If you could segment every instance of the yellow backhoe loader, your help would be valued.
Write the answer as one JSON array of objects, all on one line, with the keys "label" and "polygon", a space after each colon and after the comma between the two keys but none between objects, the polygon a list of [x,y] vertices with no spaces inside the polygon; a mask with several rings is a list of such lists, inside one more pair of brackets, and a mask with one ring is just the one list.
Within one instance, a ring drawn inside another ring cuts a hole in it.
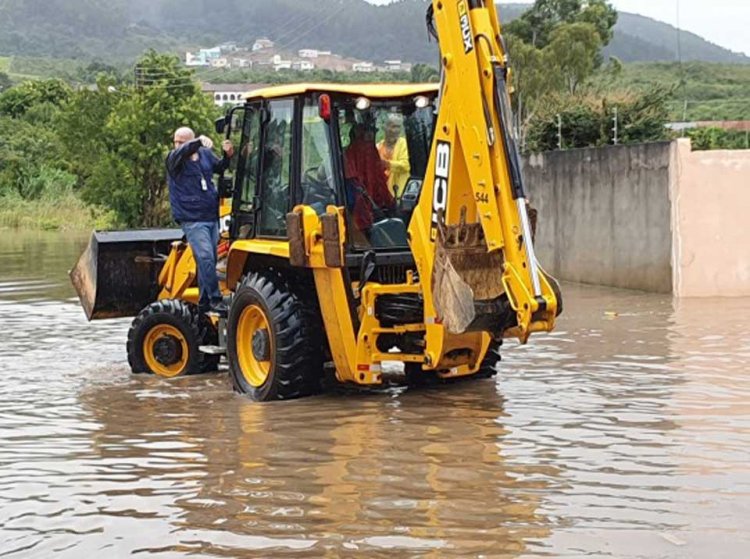
[{"label": "yellow backhoe loader", "polygon": [[[178,232],[143,232],[127,251],[97,233],[72,275],[89,318],[136,314],[128,339],[129,360],[133,370],[172,376],[215,368],[219,356],[225,353],[236,390],[260,401],[311,395],[320,388],[325,365],[332,363],[338,382],[369,386],[383,383],[383,362],[402,362],[408,381],[494,375],[502,338],[513,337],[525,343],[533,332],[551,332],[562,306],[558,285],[539,266],[534,251],[518,152],[511,124],[507,58],[494,3],[481,0],[434,0],[428,10],[428,28],[438,40],[441,54],[441,81],[434,85],[355,85],[305,84],[271,87],[251,92],[217,124],[217,131],[235,140],[236,156],[230,171],[220,179],[226,224],[222,287],[230,304],[227,318],[209,320],[197,314],[194,261]],[[112,293],[114,282],[127,286]],[[107,266],[107,253],[117,264]]]}]

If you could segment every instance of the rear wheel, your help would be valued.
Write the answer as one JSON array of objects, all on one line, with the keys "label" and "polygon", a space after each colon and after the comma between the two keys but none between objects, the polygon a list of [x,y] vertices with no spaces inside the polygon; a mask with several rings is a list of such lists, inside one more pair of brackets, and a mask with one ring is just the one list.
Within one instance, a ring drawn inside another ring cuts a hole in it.
[{"label": "rear wheel", "polygon": [[501,359],[500,349],[502,345],[502,341],[498,342],[492,341],[479,369],[471,378],[490,378],[497,375],[498,372],[497,367]]},{"label": "rear wheel", "polygon": [[200,345],[212,345],[216,343],[217,333],[206,317],[199,313],[195,307],[179,300],[160,300],[149,305],[140,312],[133,321],[128,334],[127,347],[128,361],[134,373],[150,373],[169,378],[189,374],[214,371],[218,368],[219,356],[202,354],[199,350]]},{"label": "rear wheel", "polygon": [[280,274],[269,273],[252,273],[243,279],[233,298],[227,326],[227,354],[230,371],[235,389],[256,401],[298,398],[318,392],[323,375],[323,354],[322,327],[316,305],[311,301],[305,301]]}]

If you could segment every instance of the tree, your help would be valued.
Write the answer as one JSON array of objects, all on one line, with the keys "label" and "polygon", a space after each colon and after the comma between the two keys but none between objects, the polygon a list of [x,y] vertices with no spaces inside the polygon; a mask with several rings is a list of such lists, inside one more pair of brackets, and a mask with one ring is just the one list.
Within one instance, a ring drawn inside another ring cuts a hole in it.
[{"label": "tree", "polygon": [[601,45],[607,45],[612,38],[613,28],[617,21],[617,13],[607,0],[536,0],[533,6],[519,18],[511,22],[507,27],[508,32],[522,39],[527,43],[538,48],[543,48],[548,45],[556,28],[562,24],[587,23],[593,26],[600,39]]},{"label": "tree", "polygon": [[417,63],[412,66],[411,71],[411,81],[414,83],[426,83],[439,81],[439,77],[440,75],[438,69],[432,66],[425,64]]},{"label": "tree", "polygon": [[597,64],[597,59],[601,46],[601,40],[594,26],[588,23],[574,23],[560,25],[550,33],[550,43],[545,48],[545,59],[550,62],[555,71],[557,77],[570,94],[575,93],[578,86],[592,74]]},{"label": "tree", "polygon": [[63,163],[60,143],[57,135],[49,128],[43,125],[34,124],[21,119],[16,119],[5,116],[0,116],[0,195],[13,192],[24,198],[31,198],[36,197],[42,193],[34,186],[40,184],[36,179],[44,168],[62,167]]},{"label": "tree", "polygon": [[0,72],[0,93],[12,87],[13,83],[9,76],[5,73],[4,72]]},{"label": "tree", "polygon": [[159,226],[169,221],[164,161],[171,144],[172,134],[177,127],[189,125],[199,133],[209,134],[215,110],[212,100],[202,93],[190,70],[181,67],[176,57],[150,51],[139,60],[136,66],[136,85],[114,92],[106,91],[116,97],[100,138],[105,147],[103,155],[93,168],[84,190],[86,202],[98,204],[105,203],[117,212],[120,219],[129,225]]},{"label": "tree", "polygon": [[[97,165],[114,147],[114,143],[105,132],[108,121],[115,105],[127,93],[121,84],[110,78],[100,76],[96,89],[83,88],[75,92],[62,107],[56,122],[56,128],[63,145],[69,170],[78,177],[79,185],[86,185]],[[100,199],[98,203],[107,203]]]},{"label": "tree", "polygon": [[5,91],[0,96],[0,113],[13,117],[20,117],[33,106],[43,103],[51,103],[58,106],[66,102],[72,92],[71,88],[64,82],[58,79],[48,79],[35,81],[25,81],[20,84]]},{"label": "tree", "polygon": [[522,149],[525,144],[525,137],[529,123],[534,117],[540,101],[556,88],[556,80],[550,79],[550,73],[551,61],[547,59],[549,53],[534,47],[513,35],[508,35],[508,48],[512,56],[511,84],[514,92],[512,96],[513,109],[517,120],[516,125],[520,135],[520,141]]}]

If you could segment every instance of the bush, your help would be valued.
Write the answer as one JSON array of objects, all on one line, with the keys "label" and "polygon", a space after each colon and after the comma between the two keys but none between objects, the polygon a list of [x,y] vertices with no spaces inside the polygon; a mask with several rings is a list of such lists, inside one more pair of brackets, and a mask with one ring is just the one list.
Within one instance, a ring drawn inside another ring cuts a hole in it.
[{"label": "bush", "polygon": [[525,143],[528,150],[537,152],[558,149],[558,115],[560,115],[563,149],[601,146],[613,143],[614,109],[618,111],[618,142],[623,144],[664,140],[668,138],[668,132],[665,126],[668,114],[667,104],[671,91],[661,88],[656,88],[646,92],[618,92],[603,94],[589,92],[581,95],[558,95],[549,97],[530,124]]},{"label": "bush", "polygon": [[688,130],[687,135],[691,140],[692,146],[694,150],[742,149],[750,149],[749,142],[750,138],[748,132],[740,131],[725,130],[720,128],[699,128]]},{"label": "bush", "polygon": [[50,200],[63,197],[73,193],[77,180],[75,176],[67,172],[57,168],[47,166],[44,164],[38,167],[27,167],[24,172],[19,178],[17,185],[17,190],[21,197],[28,200],[36,200],[42,198]]},{"label": "bush", "polygon": [[71,193],[55,197],[45,197],[32,201],[22,198],[16,193],[11,192],[0,196],[0,227],[37,229],[48,230],[72,230],[113,229],[121,225],[117,220],[115,213],[100,206],[91,206],[86,204],[75,195]]}]

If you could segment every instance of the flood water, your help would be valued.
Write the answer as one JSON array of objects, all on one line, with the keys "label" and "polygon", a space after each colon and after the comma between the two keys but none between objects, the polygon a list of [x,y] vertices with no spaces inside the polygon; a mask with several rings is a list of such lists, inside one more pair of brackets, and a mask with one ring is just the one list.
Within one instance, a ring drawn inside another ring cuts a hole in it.
[{"label": "flood water", "polygon": [[600,288],[565,285],[566,311],[553,335],[535,337],[527,347],[507,344],[498,378],[432,389],[391,388],[368,394],[331,394],[290,402],[254,404],[232,393],[226,373],[169,380],[129,373],[124,350],[129,319],[87,323],[65,275],[87,240],[84,236],[3,231],[0,240],[0,558],[101,557],[490,557],[740,558],[750,557],[750,300],[707,300],[673,303],[670,297]]}]

